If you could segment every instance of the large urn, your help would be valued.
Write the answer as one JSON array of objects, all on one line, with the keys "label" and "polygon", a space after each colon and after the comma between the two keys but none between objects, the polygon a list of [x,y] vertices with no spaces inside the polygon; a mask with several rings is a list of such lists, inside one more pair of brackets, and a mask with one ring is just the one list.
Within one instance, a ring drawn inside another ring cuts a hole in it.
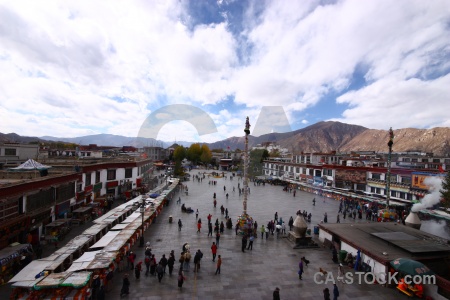
[{"label": "large urn", "polygon": [[299,215],[298,214],[295,220],[294,219],[293,227],[293,231],[299,236],[303,238],[304,236],[305,238],[307,228],[308,228],[307,224],[303,216]]},{"label": "large urn", "polygon": [[416,229],[420,229],[421,225],[421,221],[417,214],[417,213],[411,211],[407,218],[405,220],[405,225],[411,227],[415,228]]}]

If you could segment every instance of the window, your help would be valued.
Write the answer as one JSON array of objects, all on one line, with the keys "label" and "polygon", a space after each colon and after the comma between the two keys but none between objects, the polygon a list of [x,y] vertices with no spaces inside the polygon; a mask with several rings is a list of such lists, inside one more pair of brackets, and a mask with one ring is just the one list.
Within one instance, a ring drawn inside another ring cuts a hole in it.
[{"label": "window", "polygon": [[440,159],[433,159],[433,163],[440,163]]},{"label": "window", "polygon": [[376,173],[372,173],[372,177],[370,178],[375,179],[379,179],[377,180],[381,179],[381,174]]},{"label": "window", "polygon": [[403,162],[410,162],[410,158],[403,158]]},{"label": "window", "polygon": [[86,180],[85,178],[85,186],[87,186],[91,185],[91,173],[87,173],[85,176]]},{"label": "window", "polygon": [[422,162],[428,162],[428,159],[422,159]]},{"label": "window", "polygon": [[95,183],[99,183],[100,181],[100,172],[98,171],[96,171],[95,178]]},{"label": "window", "polygon": [[410,184],[411,184],[411,177],[401,177],[401,183]]},{"label": "window", "polygon": [[113,170],[107,170],[107,180],[112,180],[116,179],[116,171],[115,169]]},{"label": "window", "polygon": [[16,149],[6,148],[5,149],[5,156],[16,156]]},{"label": "window", "polygon": [[126,170],[125,168],[125,178],[131,178],[132,176],[132,170],[131,168],[127,168]]},{"label": "window", "polygon": [[418,159],[416,158],[412,158],[412,160],[410,161],[414,162],[418,162]]},{"label": "window", "polygon": [[407,198],[405,196],[405,193],[403,192],[399,192],[399,198],[403,199]]}]

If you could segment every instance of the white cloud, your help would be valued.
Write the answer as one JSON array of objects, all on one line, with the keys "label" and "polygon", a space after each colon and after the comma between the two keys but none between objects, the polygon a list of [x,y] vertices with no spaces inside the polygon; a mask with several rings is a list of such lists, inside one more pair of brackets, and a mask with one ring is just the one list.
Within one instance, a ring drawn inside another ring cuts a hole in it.
[{"label": "white cloud", "polygon": [[[192,20],[185,2],[175,0],[94,2],[85,0],[68,2],[50,1],[44,3],[19,0],[0,3],[0,132],[15,132],[22,135],[51,135],[69,137],[97,133],[107,133],[136,136],[142,123],[151,112],[169,104],[189,104],[208,110],[219,132],[200,137],[186,125],[164,125],[181,136],[210,140],[243,135],[244,117],[249,116],[254,129],[261,107],[279,105],[283,106],[290,124],[309,124],[296,112],[305,111],[319,104],[327,93],[342,94],[336,102],[349,106],[342,115],[333,119],[374,128],[449,126],[447,100],[444,92],[448,83],[450,42],[449,37],[450,2],[443,0],[428,2],[419,0],[379,1],[333,1],[323,6],[320,1],[268,1],[261,15],[255,16],[255,7],[251,6],[244,13],[244,31],[231,33],[230,18],[222,23],[195,26],[192,30],[182,20]],[[366,86],[348,92],[357,69],[366,77]],[[181,134],[180,129],[187,129],[186,134]]]},{"label": "white cloud", "polygon": [[450,109],[450,101],[448,101],[448,88],[450,85],[450,74],[434,80],[426,81],[422,81],[418,79],[400,80],[396,78],[385,78],[357,91],[347,93],[336,99],[340,103],[347,103],[351,107],[343,113],[343,117],[335,120],[352,124],[358,124],[369,128],[388,129],[389,127],[398,128],[419,127],[419,128],[442,127],[450,127],[450,121],[447,113]]}]

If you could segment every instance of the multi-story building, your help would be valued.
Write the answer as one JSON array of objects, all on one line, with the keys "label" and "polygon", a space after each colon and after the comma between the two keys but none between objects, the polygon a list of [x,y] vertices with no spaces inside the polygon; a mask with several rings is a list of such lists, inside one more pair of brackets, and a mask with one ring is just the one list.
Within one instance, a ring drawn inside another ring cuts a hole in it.
[{"label": "multi-story building", "polygon": [[144,147],[143,149],[143,153],[144,153],[148,156],[146,157],[155,161],[162,161],[168,158],[168,150],[167,150],[162,147]]},{"label": "multi-story building", "polygon": [[[263,175],[289,181],[293,183],[304,183],[312,185],[340,189],[381,197],[386,197],[387,172],[388,168],[387,154],[379,154],[372,152],[359,152],[339,154],[333,152],[329,153],[303,153],[293,156],[292,160],[281,158],[271,158],[263,162]],[[423,155],[418,158],[416,153],[403,153],[401,154],[393,154],[391,165],[390,188],[390,199],[406,202],[413,200],[419,200],[427,194],[429,188],[423,183],[425,178],[433,176],[443,176],[442,171],[446,164],[450,163],[450,159],[434,157],[430,154]]]},{"label": "multi-story building", "polygon": [[24,162],[29,159],[37,159],[39,152],[39,145],[35,144],[30,144],[8,143],[0,143],[0,169],[18,165]]},{"label": "multi-story building", "polygon": [[88,204],[97,198],[108,194],[116,197],[121,194],[127,195],[147,185],[150,189],[154,183],[152,176],[153,169],[151,160],[138,157],[91,159],[80,159],[74,158],[56,158],[48,159],[42,162],[52,167],[46,177],[39,177],[39,172],[32,171],[20,172],[12,172],[0,171],[0,249],[14,242],[25,242],[25,237],[29,232],[32,236],[36,243],[41,237],[44,226],[56,219],[62,218],[79,206]]}]

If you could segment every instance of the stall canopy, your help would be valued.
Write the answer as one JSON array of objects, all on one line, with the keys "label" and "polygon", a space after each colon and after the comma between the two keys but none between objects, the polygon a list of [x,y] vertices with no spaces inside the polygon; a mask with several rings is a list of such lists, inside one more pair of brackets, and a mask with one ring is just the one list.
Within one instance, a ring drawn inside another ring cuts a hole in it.
[{"label": "stall canopy", "polygon": [[31,253],[31,245],[29,244],[11,244],[11,245],[1,250],[0,251],[0,266],[2,266],[8,264],[10,260],[11,260],[22,255],[22,253],[28,251]]},{"label": "stall canopy", "polygon": [[109,231],[97,242],[92,246],[91,245],[90,249],[98,248],[102,248],[108,245],[120,232],[121,231]]},{"label": "stall canopy", "polygon": [[75,272],[81,270],[92,270],[97,269],[108,268],[110,264],[115,258],[117,256],[117,252],[106,252],[101,250],[99,251],[85,252],[82,256],[73,262],[73,263],[66,272]]},{"label": "stall canopy", "polygon": [[30,159],[25,162],[19,166],[14,168],[9,168],[8,171],[22,172],[27,171],[38,171],[42,174],[40,175],[43,176],[47,175],[47,170],[51,168],[51,166],[47,166],[40,163],[32,159]]},{"label": "stall canopy", "polygon": [[38,274],[45,270],[47,266],[51,264],[51,261],[33,260],[35,261],[32,261],[26,266],[9,281],[9,283],[20,282],[27,282],[36,281]]},{"label": "stall canopy", "polygon": [[21,171],[40,170],[45,170],[51,168],[51,166],[44,165],[32,159],[28,159],[27,161],[17,167],[13,168],[9,168],[8,170],[15,171]]}]

